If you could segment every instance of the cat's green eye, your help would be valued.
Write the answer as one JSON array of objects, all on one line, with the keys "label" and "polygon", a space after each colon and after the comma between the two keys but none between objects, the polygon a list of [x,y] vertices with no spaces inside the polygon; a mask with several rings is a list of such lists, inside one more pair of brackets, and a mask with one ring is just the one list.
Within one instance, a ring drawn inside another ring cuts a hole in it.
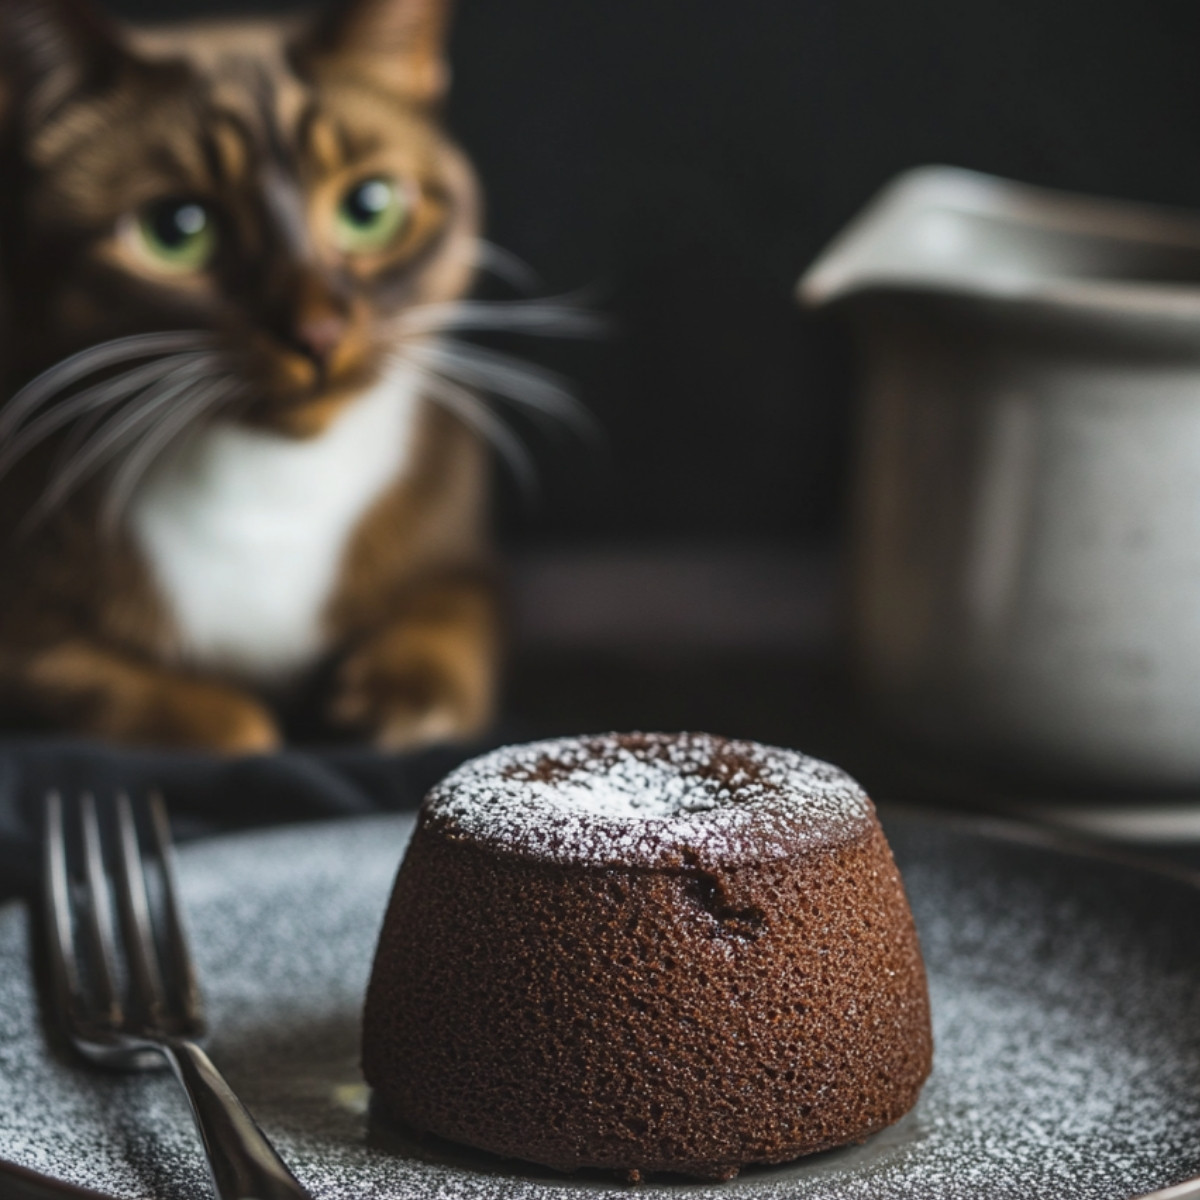
[{"label": "cat's green eye", "polygon": [[198,201],[186,200],[163,200],[149,206],[138,215],[136,230],[143,250],[158,267],[182,273],[200,271],[209,265],[216,251],[217,239],[216,221],[208,207]]},{"label": "cat's green eye", "polygon": [[344,253],[357,254],[381,251],[394,240],[407,223],[410,213],[407,195],[396,180],[382,175],[368,178],[357,183],[343,195],[335,216],[335,233],[338,246]]}]

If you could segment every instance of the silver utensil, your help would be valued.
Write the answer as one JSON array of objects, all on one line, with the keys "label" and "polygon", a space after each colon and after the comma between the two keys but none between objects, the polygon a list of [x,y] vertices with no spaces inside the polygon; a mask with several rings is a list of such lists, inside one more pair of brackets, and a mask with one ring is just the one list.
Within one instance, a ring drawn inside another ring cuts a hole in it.
[{"label": "silver utensil", "polygon": [[161,798],[150,797],[138,822],[128,795],[118,795],[106,821],[91,794],[68,806],[53,792],[45,800],[44,849],[45,924],[52,998],[64,1031],[78,1052],[91,1063],[123,1071],[169,1066],[187,1093],[220,1200],[311,1200],[310,1195],[296,1180],[196,1041],[206,1031],[201,999],[181,919],[166,817]]}]

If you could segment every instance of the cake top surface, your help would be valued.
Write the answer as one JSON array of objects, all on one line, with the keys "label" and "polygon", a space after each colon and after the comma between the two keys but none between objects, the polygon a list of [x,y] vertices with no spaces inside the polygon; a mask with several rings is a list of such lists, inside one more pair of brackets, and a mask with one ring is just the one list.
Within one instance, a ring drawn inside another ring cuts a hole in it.
[{"label": "cake top surface", "polygon": [[873,823],[873,805],[858,784],[839,768],[795,751],[699,733],[665,734],[628,733],[557,739],[503,748],[461,765],[436,786],[426,799],[422,820],[452,838],[461,838],[502,853],[579,865],[659,868],[677,866],[730,866],[782,858],[850,840]]}]

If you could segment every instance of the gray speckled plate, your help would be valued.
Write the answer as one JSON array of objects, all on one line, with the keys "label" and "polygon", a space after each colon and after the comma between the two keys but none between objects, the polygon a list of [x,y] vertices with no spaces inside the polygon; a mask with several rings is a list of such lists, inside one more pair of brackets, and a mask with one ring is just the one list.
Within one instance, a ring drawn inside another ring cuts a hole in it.
[{"label": "gray speckled plate", "polygon": [[[716,1184],[648,1184],[638,1194],[684,1192],[698,1200],[734,1194],[747,1200],[884,1200],[905,1197],[1101,1200],[1141,1195],[1200,1174],[1200,889],[1187,880],[928,820],[903,817],[887,822],[919,925],[931,981],[936,1037],[935,1070],[913,1115],[864,1145]],[[565,1200],[572,1191],[630,1193],[612,1179],[565,1177],[440,1146],[414,1144],[372,1127],[356,1063],[358,1014],[379,920],[412,818],[383,818],[261,832],[187,847],[180,854],[181,879],[213,1026],[212,1054],[317,1200],[435,1200]],[[0,1160],[0,1194],[34,1194],[48,1179],[122,1198],[201,1200],[211,1194],[182,1096],[168,1076],[112,1076],[65,1063],[49,1052],[37,1021],[28,965],[28,914],[12,905],[0,911]]]}]

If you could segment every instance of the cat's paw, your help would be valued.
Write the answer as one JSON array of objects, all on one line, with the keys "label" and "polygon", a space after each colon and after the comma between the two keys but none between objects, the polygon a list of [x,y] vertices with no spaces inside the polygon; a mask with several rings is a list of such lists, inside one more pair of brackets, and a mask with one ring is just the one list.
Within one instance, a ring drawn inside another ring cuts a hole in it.
[{"label": "cat's paw", "polygon": [[188,697],[174,714],[176,728],[169,740],[174,744],[183,744],[231,755],[245,755],[266,753],[279,748],[283,740],[275,718],[263,705],[253,698],[230,691],[214,689],[214,694]]},{"label": "cat's paw", "polygon": [[144,664],[104,647],[75,641],[52,647],[31,659],[19,681],[28,709],[57,726],[87,736],[126,743],[190,748],[226,754],[262,753],[276,748],[283,740],[273,715],[256,697],[236,687]]},{"label": "cat's paw", "polygon": [[375,641],[351,656],[343,663],[329,713],[334,724],[368,735],[382,749],[399,750],[436,742],[468,739],[482,731],[492,714],[493,665],[473,647],[448,645],[446,639],[424,636],[416,629]]},{"label": "cat's paw", "polygon": [[221,684],[169,678],[159,679],[137,691],[114,689],[107,707],[94,711],[94,732],[112,740],[204,750],[227,755],[245,755],[270,752],[283,742],[277,723],[268,709],[252,696]]}]

